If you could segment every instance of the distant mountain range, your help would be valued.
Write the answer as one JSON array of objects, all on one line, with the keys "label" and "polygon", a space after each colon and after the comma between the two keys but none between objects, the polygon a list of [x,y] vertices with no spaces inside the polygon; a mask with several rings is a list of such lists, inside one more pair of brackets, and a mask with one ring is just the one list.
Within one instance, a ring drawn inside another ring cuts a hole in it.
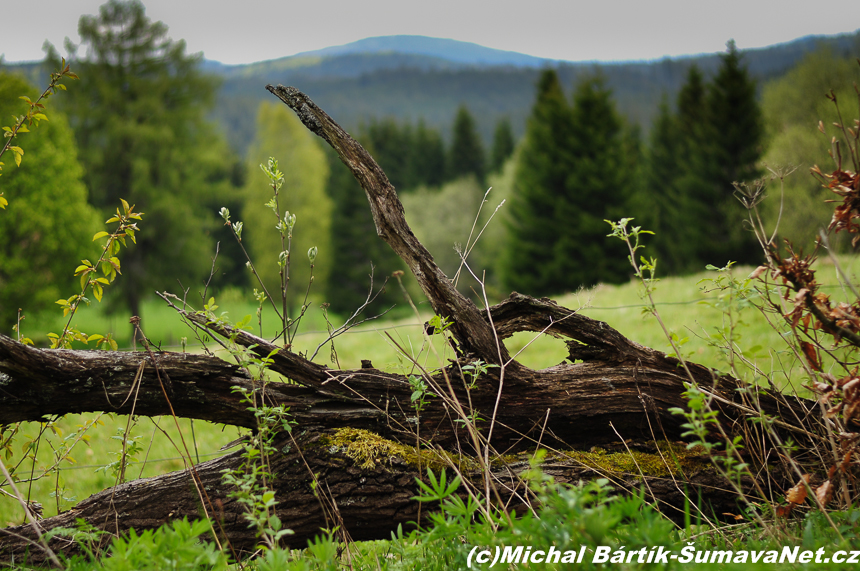
[{"label": "distant mountain range", "polygon": [[[372,119],[388,117],[415,122],[420,119],[447,135],[459,104],[466,104],[472,112],[487,143],[497,121],[504,117],[510,118],[516,134],[521,134],[534,97],[534,86],[541,68],[551,66],[557,69],[564,86],[569,89],[585,74],[601,73],[612,90],[620,112],[646,131],[664,93],[672,99],[684,81],[689,67],[695,63],[706,75],[714,72],[719,64],[719,54],[712,54],[638,62],[606,63],[553,61],[449,39],[402,35],[369,38],[344,45],[246,65],[228,65],[204,60],[203,69],[224,78],[213,118],[222,126],[233,146],[242,153],[253,139],[255,114],[261,101],[274,99],[264,88],[267,83],[292,85],[304,91],[347,129],[354,129]],[[766,48],[741,50],[751,74],[760,82],[782,75],[808,53],[825,45],[838,55],[860,55],[860,31],[837,36],[811,36]],[[37,74],[38,64],[11,64],[31,77]]]},{"label": "distant mountain range", "polygon": [[375,54],[394,53],[426,56],[450,62],[476,66],[497,66],[540,67],[550,60],[510,51],[506,51],[489,48],[473,43],[454,40],[412,35],[394,35],[368,38],[347,44],[304,53],[298,56],[310,56],[331,57],[352,54]]}]

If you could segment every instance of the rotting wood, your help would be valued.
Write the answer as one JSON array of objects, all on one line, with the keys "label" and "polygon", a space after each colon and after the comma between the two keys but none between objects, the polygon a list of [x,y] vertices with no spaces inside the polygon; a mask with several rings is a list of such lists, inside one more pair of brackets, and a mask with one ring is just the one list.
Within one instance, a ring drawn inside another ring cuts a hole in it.
[{"label": "rotting wood", "polygon": [[[278,514],[295,533],[286,538],[285,545],[301,548],[324,527],[333,528],[338,522],[326,516],[336,509],[323,504],[312,487],[314,478],[323,483],[353,540],[386,539],[400,524],[407,528],[419,518],[418,504],[412,498],[416,493],[415,478],[422,475],[417,465],[398,455],[358,459],[349,454],[347,447],[333,438],[334,431],[308,431],[280,439],[276,445],[281,453],[272,457],[272,470],[277,476],[273,484],[279,503]],[[181,471],[126,483],[91,496],[68,511],[40,522],[44,530],[74,526],[77,519],[83,519],[98,528],[114,534],[156,527],[175,519],[200,517],[200,504],[188,471]],[[660,498],[667,515],[682,519],[684,496],[670,474],[640,476],[635,473],[613,473],[555,453],[543,466],[544,473],[563,483],[574,483],[599,477],[609,477],[612,488],[620,492],[636,492],[644,485]],[[255,551],[257,540],[245,519],[242,506],[227,496],[228,490],[221,481],[222,470],[239,468],[243,461],[240,451],[197,465],[198,482],[207,490],[218,534],[228,536],[235,551],[246,554]],[[685,482],[692,487],[698,488],[711,504],[711,509],[732,512],[736,511],[735,496],[708,467],[707,458],[694,456],[691,462],[698,466],[688,471]],[[519,512],[526,508],[522,497],[529,495],[518,475],[529,468],[528,453],[524,458],[513,458],[507,466],[494,468],[502,499]],[[25,525],[0,530],[0,561],[21,560],[34,536],[31,527]],[[77,546],[64,537],[54,537],[49,546],[57,552],[76,553]],[[30,551],[30,561],[36,563],[45,561],[42,552]],[[480,479],[480,474],[463,467],[463,476]]]}]

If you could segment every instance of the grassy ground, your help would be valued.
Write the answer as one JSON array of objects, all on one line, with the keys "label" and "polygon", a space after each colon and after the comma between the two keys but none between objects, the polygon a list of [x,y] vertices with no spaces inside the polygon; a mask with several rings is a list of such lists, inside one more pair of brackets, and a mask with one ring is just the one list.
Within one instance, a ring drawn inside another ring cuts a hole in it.
[{"label": "grassy ground", "polygon": [[[59,449],[78,441],[68,457],[60,462],[59,481],[55,475],[20,485],[25,494],[43,503],[46,517],[114,483],[116,477],[107,465],[115,461],[123,445],[116,432],[126,427],[127,417],[93,414],[61,418],[51,429],[33,422],[24,424],[4,460],[9,467],[16,466],[18,477],[25,481],[55,463]],[[436,346],[439,357],[426,347],[421,324],[430,314],[387,321],[371,321],[336,338],[337,363],[333,361],[329,345],[321,349],[317,361],[349,368],[359,367],[362,359],[370,359],[377,368],[404,373],[414,368],[413,359],[431,370],[450,356],[442,344]],[[686,341],[682,349],[692,360],[725,371],[731,368],[723,352],[712,346],[715,332],[726,331],[726,314],[712,305],[719,300],[720,292],[703,290],[702,280],[716,277],[714,271],[691,276],[665,279],[658,283],[655,298],[660,316],[670,331]],[[633,282],[617,286],[604,286],[556,298],[560,304],[606,322],[636,342],[668,352],[670,345],[655,318],[642,311],[641,287]],[[741,321],[733,330],[734,339],[756,365],[766,372],[777,371],[777,384],[803,380],[797,363],[780,338],[755,308],[747,308],[734,317]],[[129,477],[148,476],[182,468],[183,445],[171,418],[140,418],[131,432],[141,450],[135,455],[137,462],[129,468]],[[188,337],[188,351],[198,350],[193,335],[160,299],[145,303],[142,314],[146,334],[166,349],[179,350],[181,337]],[[218,449],[237,436],[237,429],[195,421],[193,438],[190,423],[182,420],[182,434],[193,457],[203,461],[224,453]],[[505,343],[513,354],[529,344],[519,359],[530,367],[541,368],[562,362],[566,353],[562,341],[543,336],[533,342],[534,334],[519,334]],[[326,339],[325,320],[315,305],[309,311],[294,345],[309,355]],[[107,317],[94,307],[83,310],[75,323],[88,333],[131,330],[122,319]],[[225,310],[232,321],[254,314],[256,307],[233,292],[216,300],[219,314]],[[838,287],[834,265],[822,263],[818,279],[837,300],[847,295]],[[34,331],[59,331],[64,323],[57,317],[41,316],[27,323],[24,333],[34,337]],[[21,521],[22,514],[11,499],[2,494],[0,501],[0,526]],[[848,275],[860,274],[860,257],[844,258],[840,261]],[[264,313],[263,333],[272,336],[276,325],[270,313]],[[79,439],[78,426],[97,418],[101,424],[86,431],[86,439]],[[47,435],[36,452],[28,447],[42,429]],[[733,275],[744,279],[752,268],[738,268]],[[23,456],[37,452],[35,464]],[[738,368],[739,373],[753,377],[748,368]],[[255,317],[252,322],[254,332],[258,332]],[[59,499],[52,494],[59,489]]]}]

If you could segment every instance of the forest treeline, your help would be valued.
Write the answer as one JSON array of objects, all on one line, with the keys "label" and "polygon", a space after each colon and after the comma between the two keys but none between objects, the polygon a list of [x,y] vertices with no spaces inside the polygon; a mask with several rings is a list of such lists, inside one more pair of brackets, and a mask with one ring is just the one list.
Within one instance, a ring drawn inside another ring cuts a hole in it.
[{"label": "forest treeline", "polygon": [[[141,302],[156,289],[220,292],[229,287],[247,292],[279,289],[286,261],[289,265],[289,304],[299,312],[311,280],[310,301],[346,315],[365,302],[372,280],[378,288],[402,263],[375,234],[367,201],[350,172],[282,106],[254,103],[253,140],[243,157],[211,119],[223,80],[205,72],[199,56],[186,54],[184,42],[169,39],[166,24],[149,20],[141,2],[110,0],[96,16],[83,16],[79,23],[80,45],[71,47],[70,64],[80,78],[53,104],[51,121],[22,136],[27,162],[4,170],[0,185],[10,204],[0,215],[0,326],[8,332],[23,312],[39,312],[73,292],[75,264],[96,254],[90,239],[123,198],[146,214],[135,244],[123,255],[122,278],[107,296],[112,309],[139,316]],[[629,280],[626,252],[608,240],[605,219],[628,217],[656,233],[651,242],[661,273],[684,273],[734,261],[755,263],[757,250],[733,182],[751,181],[796,165],[802,171],[825,158],[829,143],[813,131],[819,119],[831,120],[824,92],[847,93],[859,74],[853,59],[824,50],[810,54],[786,74],[759,85],[749,72],[745,54],[731,42],[713,70],[689,65],[678,94],[662,96],[647,134],[635,120],[621,114],[609,80],[599,67],[571,78],[563,66],[535,72],[524,133],[517,138],[514,116],[500,116],[490,130],[476,122],[471,101],[464,100],[444,132],[425,120],[367,117],[354,128],[354,135],[370,151],[398,190],[414,232],[463,291],[479,290],[461,258],[490,217],[495,217],[468,258],[469,270],[485,277],[490,296],[502,296],[514,290],[533,295],[558,294],[599,283]],[[763,208],[770,224],[780,218],[785,236],[805,238],[823,194],[804,172],[786,178],[781,211],[777,200]],[[271,207],[272,189],[260,165],[275,157],[285,177],[279,207],[293,216],[288,244],[279,238]],[[5,118],[22,114],[19,96],[36,92],[21,76],[0,69],[0,111]],[[400,303],[403,294],[390,286],[369,309],[375,311]],[[224,207],[244,226],[237,239],[218,214]],[[53,47],[46,56],[49,67],[60,63]],[[768,194],[781,188],[771,181]]]}]

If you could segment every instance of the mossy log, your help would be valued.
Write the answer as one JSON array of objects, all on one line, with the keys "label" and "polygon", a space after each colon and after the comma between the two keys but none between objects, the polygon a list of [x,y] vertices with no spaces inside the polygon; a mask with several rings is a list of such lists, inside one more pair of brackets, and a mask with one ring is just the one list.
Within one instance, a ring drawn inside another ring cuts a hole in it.
[{"label": "mossy log", "polygon": [[[477,421],[478,447],[496,450],[491,470],[498,485],[495,499],[516,505],[528,496],[519,474],[529,465],[525,458],[541,446],[553,450],[542,468],[562,483],[597,477],[608,477],[620,492],[646,486],[651,498],[671,515],[680,514],[685,489],[698,489],[696,500],[716,513],[735,513],[735,496],[700,457],[686,456],[681,471],[655,441],[678,442],[682,436],[681,420],[668,409],[685,406],[684,382],[696,381],[720,411],[720,429],[712,437],[757,434],[762,441],[760,428],[745,421],[759,409],[771,416],[777,429],[791,434],[795,441],[810,437],[800,424],[813,404],[771,391],[748,392],[738,381],[691,363],[684,368],[677,359],[631,341],[607,324],[587,318],[548,300],[517,294],[492,307],[480,308],[457,291],[409,229],[394,188],[367,152],[305,95],[291,87],[266,87],[292,108],[307,127],[329,143],[365,189],[379,234],[409,266],[437,314],[449,318],[458,361],[426,378],[436,394],[417,415],[411,400],[412,388],[407,377],[372,369],[334,370],[243,331],[238,331],[198,313],[176,308],[189,322],[271,359],[270,368],[290,380],[259,386],[244,368],[210,356],[163,352],[64,351],[32,348],[0,334],[0,424],[42,420],[59,414],[100,411],[149,416],[170,415],[254,428],[256,419],[234,387],[261,394],[269,405],[286,405],[297,425],[292,434],[282,436],[272,462],[280,519],[295,532],[285,542],[300,547],[322,528],[340,525],[355,539],[388,538],[397,525],[419,519],[415,480],[432,461],[456,465],[466,479],[482,480],[474,461],[475,445],[455,407],[468,402]],[[221,478],[221,470],[241,467],[241,454],[237,452],[184,471],[124,484],[92,496],[65,513],[38,522],[42,529],[72,525],[79,518],[112,534],[158,526],[174,518],[210,516],[220,537],[239,551],[252,551],[257,540]],[[570,351],[566,363],[535,371],[512,359],[503,341],[520,330],[564,338]],[[45,556],[34,546],[31,525],[0,532],[0,561],[8,562],[30,548],[33,561]],[[462,366],[479,361],[494,365],[471,386],[462,374]],[[416,428],[437,460],[415,451]],[[623,454],[642,461],[620,465],[612,453]],[[61,551],[74,548],[55,537],[53,545]],[[126,398],[134,386],[136,399]]]},{"label": "mossy log", "polygon": [[[438,471],[447,467],[452,459],[464,478],[480,482],[482,475],[476,459],[466,456],[448,458],[383,438],[368,431],[346,428],[337,430],[303,431],[279,439],[276,446],[280,452],[272,456],[273,489],[280,500],[277,514],[295,532],[283,543],[300,548],[323,529],[344,526],[352,540],[387,539],[399,524],[408,529],[423,516],[415,497],[415,479],[424,475],[428,466]],[[38,523],[45,530],[61,527],[73,528],[80,519],[112,534],[157,527],[174,519],[211,517],[220,541],[230,546],[238,556],[254,552],[259,540],[245,518],[242,506],[229,496],[230,489],[222,482],[222,471],[238,469],[244,460],[240,450],[218,459],[199,464],[193,471],[180,471],[126,483],[97,493],[67,511]],[[661,500],[662,510],[679,519],[683,513],[686,486],[699,491],[693,501],[705,499],[709,512],[739,513],[735,495],[713,471],[706,457],[685,452],[683,447],[664,444],[661,452],[636,451],[634,465],[628,452],[599,450],[586,453],[558,451],[548,455],[541,469],[563,484],[605,477],[619,493],[638,492],[643,486]],[[531,496],[519,474],[530,468],[531,452],[508,456],[491,467],[500,499],[510,508],[522,513]],[[44,562],[44,554],[35,546],[37,538],[30,524],[4,529],[0,535],[0,561]],[[51,540],[50,547],[57,552],[76,553],[80,547],[59,535]],[[681,453],[683,466],[676,465],[670,456]],[[112,535],[105,535],[101,540],[106,545]],[[629,471],[635,465],[644,469]],[[617,461],[626,469],[618,470]]]}]

